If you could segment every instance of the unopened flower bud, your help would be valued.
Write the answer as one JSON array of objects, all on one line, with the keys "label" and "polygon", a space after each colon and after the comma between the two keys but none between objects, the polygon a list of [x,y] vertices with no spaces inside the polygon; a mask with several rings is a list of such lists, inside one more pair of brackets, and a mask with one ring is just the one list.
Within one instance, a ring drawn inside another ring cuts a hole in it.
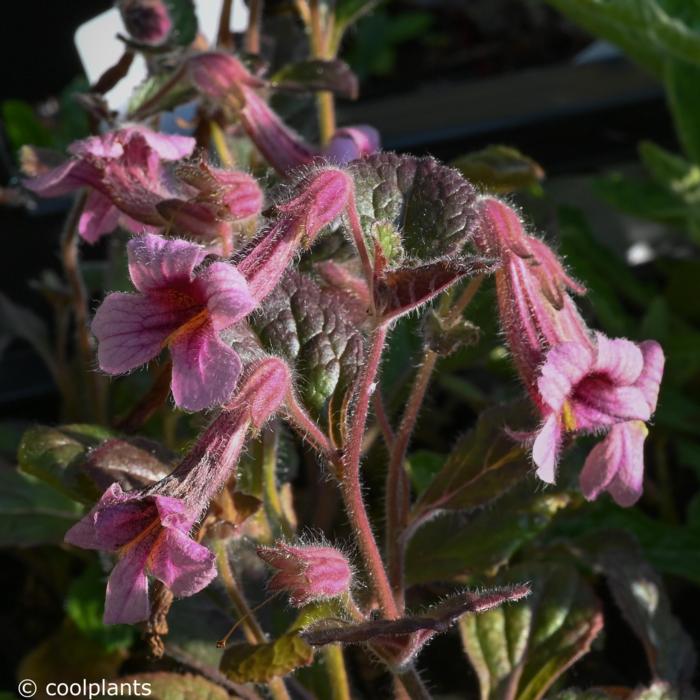
[{"label": "unopened flower bud", "polygon": [[155,45],[163,43],[169,35],[173,25],[166,6],[163,0],[123,0],[118,4],[126,28],[130,35],[136,40],[143,43]]},{"label": "unopened flower bud", "polygon": [[272,567],[278,570],[268,583],[268,588],[273,591],[286,591],[289,595],[291,604],[299,608],[313,601],[330,599],[340,596],[349,591],[352,577],[352,569],[345,555],[333,546],[305,545],[294,546],[281,542],[269,547],[262,546],[257,549],[258,556]]},{"label": "unopened flower bud", "polygon": [[269,357],[258,364],[245,379],[235,399],[230,405],[230,410],[239,410],[248,416],[252,426],[258,429],[278,410],[285,398],[291,386],[291,374],[288,365],[279,358]]},{"label": "unopened flower bud", "polygon": [[231,55],[223,52],[205,52],[191,57],[187,62],[187,68],[191,82],[203,94],[215,100],[225,98],[242,85],[260,86],[264,83],[252,75],[243,64]]}]

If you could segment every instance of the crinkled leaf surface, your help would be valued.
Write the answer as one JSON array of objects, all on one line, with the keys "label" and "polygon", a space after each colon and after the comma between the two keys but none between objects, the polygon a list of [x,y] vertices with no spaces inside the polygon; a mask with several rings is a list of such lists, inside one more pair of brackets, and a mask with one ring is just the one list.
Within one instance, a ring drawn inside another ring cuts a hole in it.
[{"label": "crinkled leaf surface", "polygon": [[390,153],[380,153],[365,158],[352,164],[349,169],[354,178],[358,212],[371,250],[372,227],[376,221],[390,221],[401,234],[403,248],[407,256],[424,261],[454,254],[460,251],[471,236],[475,215],[476,189],[456,170],[440,164],[435,159],[427,157],[421,158]]},{"label": "crinkled leaf surface", "polygon": [[318,285],[311,277],[298,272],[289,272],[268,299],[253,321],[266,349],[284,357],[294,368],[298,378],[297,387],[305,404],[316,415],[320,414],[330,398],[336,396],[342,401],[342,395],[353,380],[362,360],[364,341],[350,310],[338,292]]},{"label": "crinkled leaf surface", "polygon": [[692,678],[696,663],[696,655],[692,641],[672,612],[669,598],[662,580],[646,560],[634,538],[622,531],[606,531],[585,539],[587,551],[593,550],[593,554],[604,574],[613,596],[623,615],[642,643],[654,677],[675,685],[689,682]]},{"label": "crinkled leaf surface", "polygon": [[196,37],[198,29],[198,25],[196,13],[193,0],[164,0],[173,25],[169,39],[181,46],[188,46],[193,42]]},{"label": "crinkled leaf surface", "polygon": [[137,681],[143,684],[147,683],[150,687],[150,697],[154,700],[229,700],[229,694],[225,689],[200,675],[184,674],[169,672],[154,672],[152,673],[144,673],[120,678],[118,682],[125,683]]},{"label": "crinkled leaf surface", "polygon": [[25,432],[18,450],[19,470],[37,477],[74,499],[86,502],[94,501],[106,487],[117,480],[126,489],[152,483],[170,471],[162,456],[150,442],[138,439],[127,441],[114,438],[114,433],[108,429],[93,425],[74,424],[53,428],[45,426],[34,426]]},{"label": "crinkled leaf surface", "polygon": [[412,516],[414,520],[436,510],[469,510],[485,505],[504,493],[525,477],[532,467],[525,451],[505,431],[506,427],[515,428],[523,424],[526,409],[521,402],[514,404],[491,408],[481,414],[475,428],[459,440],[445,462],[444,466],[422,493],[413,509]]},{"label": "crinkled leaf surface", "polygon": [[478,676],[482,700],[539,700],[561,674],[587,651],[602,627],[603,622],[600,606],[589,586],[573,568],[557,565],[523,565],[509,570],[503,581],[529,581],[532,591],[531,597],[512,605],[507,605],[476,616],[464,616],[460,622],[460,630],[465,650]]},{"label": "crinkled leaf surface", "polygon": [[11,547],[26,547],[51,543],[61,543],[65,533],[82,515],[83,509],[80,505],[39,480],[3,465],[0,469],[0,546]]},{"label": "crinkled leaf surface", "polygon": [[232,646],[225,651],[220,664],[220,670],[233,681],[242,683],[249,682],[265,683],[277,676],[283,676],[299,667],[309,665],[313,660],[314,651],[310,645],[296,633],[290,633],[284,635],[272,642],[257,645],[241,643]]},{"label": "crinkled leaf surface", "polygon": [[419,529],[410,541],[407,550],[406,575],[409,585],[449,580],[459,580],[475,574],[494,574],[524,545],[533,539],[548,526],[555,514],[569,503],[569,498],[566,494],[548,493],[533,493],[531,489],[516,489],[489,507],[469,518],[461,513],[445,513],[429,521]]}]

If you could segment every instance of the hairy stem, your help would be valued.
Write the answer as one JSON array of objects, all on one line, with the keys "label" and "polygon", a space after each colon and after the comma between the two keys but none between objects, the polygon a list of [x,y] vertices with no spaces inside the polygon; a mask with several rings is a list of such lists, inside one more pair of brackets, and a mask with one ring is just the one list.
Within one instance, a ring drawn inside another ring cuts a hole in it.
[{"label": "hairy stem", "polygon": [[370,301],[374,309],[374,268],[369,256],[366,244],[365,238],[356,204],[355,196],[353,191],[346,210],[354,242],[360,257],[366,281],[369,289]]},{"label": "hairy stem", "polygon": [[348,676],[345,664],[342,647],[336,644],[324,646],[323,652],[326,669],[330,680],[332,700],[351,700],[352,696],[350,690]]},{"label": "hairy stem", "polygon": [[410,667],[397,673],[395,677],[401,684],[407,693],[411,700],[431,700],[431,696],[414,667]]},{"label": "hairy stem", "polygon": [[364,565],[370,579],[370,583],[385,617],[395,619],[399,614],[396,606],[387,574],[370,523],[363,498],[360,477],[360,465],[362,444],[368,413],[370,400],[375,388],[375,384],[387,333],[387,326],[383,324],[376,328],[372,337],[368,354],[359,384],[356,403],[344,456],[344,468],[341,477],[341,489],[346,511],[362,554]]},{"label": "hairy stem", "polygon": [[336,454],[327,436],[323,433],[314,420],[310,417],[293,392],[290,392],[287,397],[285,407],[286,407],[285,418],[292,425],[302,438],[306,440],[323,456],[330,462],[334,464],[337,462]]},{"label": "hairy stem", "polygon": [[102,423],[106,422],[105,410],[102,402],[98,376],[93,367],[93,356],[90,339],[88,317],[88,297],[79,266],[79,246],[78,223],[87,199],[87,192],[83,191],[77,196],[64,227],[61,237],[61,258],[64,271],[70,290],[75,325],[76,341],[80,358],[83,378],[86,385],[88,400],[96,420]]},{"label": "hairy stem", "polygon": [[423,403],[438,356],[431,350],[427,350],[415,378],[408,401],[391,450],[387,475],[385,496],[386,504],[386,542],[389,576],[399,610],[404,610],[404,592],[403,571],[404,565],[400,540],[401,531],[405,528],[409,504],[410,490],[404,464],[410,439],[413,433],[420,410]]}]

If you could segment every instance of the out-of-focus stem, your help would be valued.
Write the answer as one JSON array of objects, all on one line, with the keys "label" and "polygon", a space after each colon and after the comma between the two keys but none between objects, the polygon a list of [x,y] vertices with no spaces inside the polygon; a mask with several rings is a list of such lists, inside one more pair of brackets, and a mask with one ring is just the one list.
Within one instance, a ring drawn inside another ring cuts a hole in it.
[{"label": "out-of-focus stem", "polygon": [[333,700],[351,700],[351,696],[347,672],[341,645],[334,644],[324,647],[323,651],[326,668],[328,674],[331,682],[331,696]]},{"label": "out-of-focus stem", "polygon": [[431,350],[427,350],[418,371],[400,424],[391,451],[387,475],[385,496],[386,504],[386,542],[389,576],[399,610],[404,610],[403,560],[400,534],[405,526],[409,505],[410,490],[404,464],[410,439],[413,433],[419,412],[424,400],[437,359],[437,354]]},{"label": "out-of-focus stem", "polygon": [[386,409],[379,386],[373,395],[372,400],[374,412],[384,440],[388,451],[391,450],[395,437],[394,432],[387,414]]},{"label": "out-of-focus stem", "polygon": [[263,484],[265,495],[265,502],[268,509],[272,527],[283,534],[287,539],[293,535],[293,530],[286,517],[279,494],[276,474],[278,451],[278,431],[273,424],[263,429],[262,436],[262,458]]},{"label": "out-of-focus stem", "polygon": [[[327,38],[332,31],[333,17],[329,15],[323,20],[320,0],[310,0],[309,9],[309,22],[311,51],[314,58],[322,60],[327,60],[331,58],[328,54]],[[320,91],[316,94],[319,123],[319,133],[321,145],[325,146],[329,143],[336,129],[335,103],[333,94],[329,91]]]},{"label": "out-of-focus stem", "polygon": [[234,43],[233,36],[230,30],[231,16],[233,0],[223,0],[219,21],[217,36],[217,46],[231,50],[234,50]]},{"label": "out-of-focus stem", "polygon": [[260,52],[260,39],[264,0],[250,0],[249,7],[249,22],[245,37],[245,49],[249,54],[258,55]]},{"label": "out-of-focus stem", "polygon": [[362,444],[371,396],[374,391],[376,379],[387,334],[387,325],[380,325],[373,333],[368,354],[362,374],[359,381],[359,387],[344,457],[344,468],[341,478],[341,490],[347,515],[362,554],[363,562],[370,579],[370,584],[377,598],[380,607],[385,617],[392,619],[398,618],[398,612],[383,562],[375,539],[364,503],[360,478],[360,464]]},{"label": "out-of-focus stem", "polygon": [[172,365],[171,361],[166,361],[159,370],[149,390],[129,412],[126,416],[117,422],[116,427],[121,431],[128,433],[136,432],[166,401],[170,392],[171,373]]},{"label": "out-of-focus stem", "polygon": [[87,389],[88,399],[95,419],[102,423],[106,422],[104,407],[101,399],[98,376],[93,367],[93,358],[89,334],[88,315],[88,298],[79,265],[79,246],[78,223],[87,199],[87,192],[83,191],[77,196],[64,227],[61,238],[61,257],[64,271],[70,290],[75,324],[76,340],[81,362],[82,375]]},{"label": "out-of-focus stem", "polygon": [[235,159],[230,150],[223,130],[219,124],[213,120],[210,123],[210,132],[212,141],[217,154],[222,165],[227,168],[232,168],[235,164]]},{"label": "out-of-focus stem", "polygon": [[456,321],[462,314],[467,307],[471,302],[481,286],[485,277],[482,273],[472,278],[462,292],[456,301],[452,304],[449,312],[445,320],[447,326]]},{"label": "out-of-focus stem", "polygon": [[[232,603],[236,613],[239,617],[247,642],[254,644],[261,644],[266,642],[267,638],[239,587],[230,564],[225,541],[219,540],[214,545],[217,561],[217,565],[222,581]],[[288,693],[282,680],[277,678],[270,681],[269,686],[272,697],[276,700],[290,700]]]},{"label": "out-of-focus stem", "polygon": [[431,700],[431,696],[414,667],[410,667],[396,674],[396,677],[408,694],[411,700]]}]

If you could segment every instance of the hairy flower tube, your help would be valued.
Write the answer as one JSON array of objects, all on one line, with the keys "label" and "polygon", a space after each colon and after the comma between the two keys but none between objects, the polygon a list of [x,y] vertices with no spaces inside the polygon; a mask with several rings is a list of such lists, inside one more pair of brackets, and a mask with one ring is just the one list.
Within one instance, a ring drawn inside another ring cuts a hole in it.
[{"label": "hairy flower tube", "polygon": [[72,158],[55,168],[26,181],[26,186],[41,196],[54,197],[85,187],[89,187],[89,194],[78,226],[81,237],[92,243],[121,225],[133,232],[156,232],[165,227],[172,227],[209,240],[226,240],[229,233],[227,222],[245,220],[258,214],[262,207],[263,195],[255,180],[249,174],[214,168],[203,163],[198,166],[202,174],[188,180],[178,176],[165,162],[179,160],[192,154],[196,142],[190,137],[160,134],[142,126],[132,126],[76,142],[69,148]]},{"label": "hairy flower tube", "polygon": [[646,424],[655,410],[664,363],[663,350],[654,340],[637,344],[625,339],[610,339],[587,328],[568,291],[584,291],[565,272],[560,261],[544,243],[526,234],[516,213],[504,203],[492,198],[483,198],[479,204],[481,222],[475,241],[483,252],[500,260],[501,266],[496,273],[496,285],[501,322],[516,366],[544,420],[531,447],[539,478],[550,483],[554,482],[558,460],[565,434],[605,434],[604,438],[589,454],[580,476],[581,487],[586,498],[593,499],[606,489],[621,506],[633,505],[641,495],[643,484],[643,446],[647,431]]},{"label": "hairy flower tube", "polygon": [[284,362],[276,358],[268,358],[257,364],[243,383],[236,403],[217,417],[174,471],[152,487],[126,493],[115,482],[87,515],[66,533],[65,541],[78,547],[117,553],[118,561],[110,575],[107,587],[104,624],[134,623],[149,617],[148,574],[163,582],[177,596],[191,596],[206,587],[216,575],[214,556],[209,549],[191,538],[189,532],[206,511],[212,498],[223,488],[236,467],[250,426],[258,428],[279,408],[289,389],[290,373]]},{"label": "hairy flower tube", "polygon": [[231,55],[219,52],[200,53],[188,59],[187,68],[191,82],[205,96],[218,102],[231,105],[237,113],[244,129],[262,155],[279,173],[284,175],[317,159],[325,159],[334,164],[341,165],[379,150],[379,134],[374,128],[366,125],[342,128],[337,131],[325,149],[318,149],[304,141],[302,137],[287,126],[258,93],[266,84],[263,80],[251,74],[243,64]]},{"label": "hairy flower tube", "polygon": [[318,545],[291,545],[281,541],[272,546],[261,546],[257,548],[258,556],[277,571],[267,584],[270,591],[283,591],[289,594],[290,604],[301,608],[311,602],[335,598],[349,591],[352,578],[352,570],[346,556],[335,547]]},{"label": "hairy flower tube", "polygon": [[273,290],[302,244],[310,244],[321,229],[342,213],[352,191],[351,178],[338,169],[319,170],[304,183],[299,194],[278,207],[280,214],[279,222],[259,237],[243,255],[237,267],[227,262],[204,263],[208,253],[202,246],[179,239],[168,239],[152,234],[134,237],[128,244],[129,274],[139,294],[115,293],[108,295],[96,312],[91,328],[98,341],[98,364],[108,374],[123,374],[152,360],[167,346],[172,358],[172,391],[176,404],[185,410],[198,411],[225,403],[232,394],[241,371],[241,362],[236,352],[220,338],[220,333],[244,318]]}]

